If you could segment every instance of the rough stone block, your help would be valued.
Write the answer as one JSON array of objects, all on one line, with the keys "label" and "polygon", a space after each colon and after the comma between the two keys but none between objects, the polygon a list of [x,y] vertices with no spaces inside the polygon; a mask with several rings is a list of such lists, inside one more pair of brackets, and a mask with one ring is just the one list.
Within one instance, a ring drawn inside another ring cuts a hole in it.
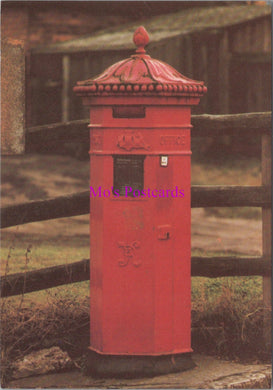
[{"label": "rough stone block", "polygon": [[16,379],[23,378],[31,376],[38,375],[55,372],[59,372],[64,370],[73,368],[74,364],[67,353],[63,351],[58,347],[52,347],[52,348],[35,351],[27,355],[21,360],[15,361],[13,367],[13,378]]}]

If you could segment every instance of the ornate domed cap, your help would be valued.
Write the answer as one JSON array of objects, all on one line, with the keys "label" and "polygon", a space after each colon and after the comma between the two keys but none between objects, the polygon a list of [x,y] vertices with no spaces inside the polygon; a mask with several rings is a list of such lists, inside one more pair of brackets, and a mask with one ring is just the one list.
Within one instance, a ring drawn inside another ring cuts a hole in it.
[{"label": "ornate domed cap", "polygon": [[155,95],[172,96],[176,95],[189,96],[202,96],[208,89],[204,86],[204,82],[192,80],[184,76],[169,65],[161,61],[152,58],[146,54],[145,47],[149,41],[149,37],[147,32],[142,25],[134,32],[133,40],[137,48],[136,53],[129,58],[118,62],[109,67],[101,74],[95,78],[77,82],[77,86],[73,90],[80,95],[133,95],[142,95],[148,96]]}]

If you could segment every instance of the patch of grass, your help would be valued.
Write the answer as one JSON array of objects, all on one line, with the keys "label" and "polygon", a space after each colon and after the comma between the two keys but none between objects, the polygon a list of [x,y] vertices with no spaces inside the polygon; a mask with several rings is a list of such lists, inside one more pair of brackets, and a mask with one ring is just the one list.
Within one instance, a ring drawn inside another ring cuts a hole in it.
[{"label": "patch of grass", "polygon": [[[30,236],[21,234],[17,236],[13,234],[6,234],[6,239],[2,241],[1,254],[1,275],[34,270],[58,265],[67,264],[89,258],[89,236],[74,236],[67,238],[61,237],[42,237],[39,235]],[[74,283],[69,286],[62,286],[46,290],[39,291],[25,295],[24,301],[25,305],[32,307],[37,303],[42,303],[47,301],[48,291],[57,296],[68,291],[74,296],[78,295],[85,296],[89,296],[89,282]],[[9,298],[12,303],[17,304],[21,297],[15,296]],[[25,254],[28,247],[29,249],[27,267]]]},{"label": "patch of grass", "polygon": [[217,354],[218,356],[245,361],[269,361],[269,352],[264,350],[263,331],[263,317],[264,313],[262,287],[262,277],[226,277],[213,279],[198,277],[192,278],[192,326],[200,328],[204,330],[212,328],[217,328],[221,329],[221,337],[215,338],[208,337],[196,344],[195,349],[211,354]]},{"label": "patch of grass", "polygon": [[[270,362],[271,352],[264,349],[263,330],[263,320],[265,312],[263,305],[263,290],[262,277],[258,276],[253,276],[249,277],[224,277],[218,278],[192,277],[192,327],[199,329],[201,337],[197,340],[193,346],[195,351],[203,352],[231,359],[243,361],[262,361]],[[202,250],[194,250],[192,256],[230,256],[234,254],[230,252],[226,253],[206,252]],[[213,337],[215,330],[217,337]]]},{"label": "patch of grass", "polygon": [[[261,185],[261,166],[260,161],[254,158],[243,159],[235,158],[228,158],[223,161],[201,162],[193,161],[192,166],[192,185],[251,185],[256,186]],[[261,208],[253,207],[211,207],[209,208],[205,208],[206,215],[224,218],[236,218],[255,219],[257,220],[261,218]]]},{"label": "patch of grass", "polygon": [[255,301],[256,303],[261,303],[262,297],[262,277],[256,276],[251,277],[228,277],[216,278],[194,277],[192,279],[192,295],[193,309],[202,312],[206,311],[206,309],[210,309],[218,304],[223,298],[227,290],[232,294],[232,302],[235,304],[240,303],[240,310],[243,311],[247,310],[246,306]]},{"label": "patch of grass", "polygon": [[212,216],[220,218],[226,218],[237,219],[235,218],[251,219],[260,220],[262,216],[262,209],[257,207],[207,207],[209,208],[205,208],[205,214],[209,216]]},{"label": "patch of grass", "polygon": [[39,235],[11,235],[7,234],[4,240],[2,236],[1,259],[1,274],[5,273],[6,261],[10,248],[11,250],[10,256],[13,258],[9,262],[9,273],[21,272],[24,271],[25,263],[25,252],[27,247],[31,244],[30,260],[28,264],[28,270],[41,269],[39,268],[47,267],[74,262],[85,258],[89,258],[89,236],[56,237],[42,237]]},{"label": "patch of grass", "polygon": [[192,185],[261,185],[261,165],[260,161],[254,158],[243,159],[225,159],[224,161],[202,162],[195,161],[193,156],[192,169],[191,168],[192,179]]}]

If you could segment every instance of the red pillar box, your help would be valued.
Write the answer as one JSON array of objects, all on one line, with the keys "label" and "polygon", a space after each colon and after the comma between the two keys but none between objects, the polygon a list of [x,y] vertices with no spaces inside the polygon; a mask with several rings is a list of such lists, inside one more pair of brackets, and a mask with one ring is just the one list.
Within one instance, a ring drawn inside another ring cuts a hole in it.
[{"label": "red pillar box", "polygon": [[90,194],[91,200],[90,223],[91,250],[90,259],[90,343],[91,371],[98,375],[116,375],[120,376],[149,375],[180,370],[191,367],[191,273],[190,269],[191,255],[191,165],[190,133],[191,125],[191,106],[199,103],[200,97],[207,91],[203,83],[186,78],[166,63],[151,58],[144,49],[150,39],[144,27],[139,27],[134,34],[134,42],[137,47],[136,53],[129,58],[114,64],[96,78],[78,82],[74,90],[90,108],[90,140],[91,180]]}]

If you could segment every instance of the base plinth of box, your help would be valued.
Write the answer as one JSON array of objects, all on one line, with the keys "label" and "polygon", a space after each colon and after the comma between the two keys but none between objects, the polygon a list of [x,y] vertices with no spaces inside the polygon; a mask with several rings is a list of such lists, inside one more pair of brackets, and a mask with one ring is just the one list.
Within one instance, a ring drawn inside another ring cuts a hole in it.
[{"label": "base plinth of box", "polygon": [[172,373],[188,370],[193,368],[196,366],[192,358],[191,353],[175,354],[154,356],[124,355],[107,355],[101,354],[89,349],[88,352],[88,361],[85,374],[101,378],[127,378],[150,377]]}]

